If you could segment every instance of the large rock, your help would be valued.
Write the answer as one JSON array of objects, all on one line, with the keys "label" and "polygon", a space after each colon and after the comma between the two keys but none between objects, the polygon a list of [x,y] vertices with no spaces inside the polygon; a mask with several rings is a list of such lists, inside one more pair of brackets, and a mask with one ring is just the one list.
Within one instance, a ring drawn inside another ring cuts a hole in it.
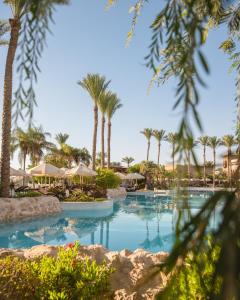
[{"label": "large rock", "polygon": [[49,215],[55,214],[61,212],[61,207],[59,201],[56,197],[50,196],[42,196],[38,197],[34,197],[14,198],[0,198],[0,223],[4,223],[24,219]]},{"label": "large rock", "polygon": [[125,198],[127,194],[126,189],[123,187],[117,187],[119,188],[111,189],[107,189],[107,197],[111,199],[120,198]]},{"label": "large rock", "polygon": [[[154,299],[155,295],[165,287],[167,282],[168,277],[162,272],[160,272],[159,265],[165,261],[169,253],[161,252],[155,254],[139,249],[138,249],[133,252],[125,249],[119,252],[115,251],[109,251],[101,245],[92,245],[88,246],[79,246],[79,259],[83,259],[88,256],[91,260],[95,260],[99,263],[106,262],[108,266],[114,269],[114,271],[110,277],[110,281],[111,293],[114,295],[112,299],[119,300],[136,300],[140,299],[149,300]],[[33,259],[45,255],[56,256],[58,249],[57,247],[42,245],[40,246],[36,246],[30,249],[15,250],[13,249],[0,249],[0,258],[9,255],[19,256],[28,259]]]}]

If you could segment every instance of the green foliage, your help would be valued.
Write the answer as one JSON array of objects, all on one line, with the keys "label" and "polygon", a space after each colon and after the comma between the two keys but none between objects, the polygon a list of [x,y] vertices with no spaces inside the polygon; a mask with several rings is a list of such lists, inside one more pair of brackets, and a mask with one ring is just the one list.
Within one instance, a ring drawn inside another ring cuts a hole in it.
[{"label": "green foliage", "polygon": [[47,34],[50,30],[50,24],[53,20],[53,13],[57,5],[69,4],[69,0],[53,0],[31,1],[8,1],[8,4],[11,5],[13,13],[21,20],[21,30],[19,43],[20,53],[17,58],[18,62],[17,70],[19,74],[19,85],[15,94],[15,99],[13,103],[15,109],[13,117],[17,123],[19,117],[23,118],[23,110],[26,110],[26,114],[32,122],[33,114],[33,110],[36,103],[35,91],[34,90],[37,79],[37,73],[40,72],[39,61],[41,57],[46,41]]},{"label": "green foliage", "polygon": [[35,191],[27,191],[25,192],[16,192],[16,196],[17,198],[28,197],[38,197],[43,195],[39,192]]},{"label": "green foliage", "polygon": [[135,164],[131,166],[128,168],[128,173],[139,173],[140,171],[140,164]]},{"label": "green foliage", "polygon": [[77,190],[72,191],[70,195],[69,196],[69,197],[63,199],[64,201],[69,202],[91,202],[95,201],[94,197],[89,196],[82,191],[77,189]]},{"label": "green foliage", "polygon": [[[183,263],[181,268],[176,267],[176,268],[171,279],[163,293],[158,296],[158,300],[162,299],[166,300],[179,299],[177,300],[200,299],[208,299],[208,294],[212,287],[212,280],[214,273],[214,264],[218,260],[219,256],[220,248],[215,246],[213,249],[210,245],[208,247],[204,247],[203,251],[199,253],[189,253]],[[221,281],[222,280],[218,279],[215,285],[215,295],[219,294]]]},{"label": "green foliage", "polygon": [[39,284],[39,280],[35,275],[30,261],[26,261],[22,259],[14,257],[8,256],[8,257],[0,259],[0,299],[9,299],[30,300],[35,299],[35,289]]},{"label": "green foliage", "polygon": [[78,260],[78,244],[70,244],[65,247],[60,247],[58,252],[57,257],[44,256],[37,260],[31,261],[18,258],[8,257],[0,259],[0,299],[7,299],[32,300],[37,299],[67,300],[88,299],[96,299],[104,298],[104,295],[108,290],[109,275],[114,271],[103,264],[99,265],[94,261],[92,262],[88,259]]},{"label": "green foliage", "polygon": [[48,192],[53,194],[55,196],[61,201],[63,201],[65,198],[65,193],[66,195],[64,188],[62,187],[52,187],[48,189]]},{"label": "green foliage", "polygon": [[120,183],[121,183],[121,179],[111,170],[105,169],[100,169],[96,172],[98,172],[98,174],[96,177],[96,182],[97,186],[98,186],[105,189],[110,188],[115,188],[119,187]]}]

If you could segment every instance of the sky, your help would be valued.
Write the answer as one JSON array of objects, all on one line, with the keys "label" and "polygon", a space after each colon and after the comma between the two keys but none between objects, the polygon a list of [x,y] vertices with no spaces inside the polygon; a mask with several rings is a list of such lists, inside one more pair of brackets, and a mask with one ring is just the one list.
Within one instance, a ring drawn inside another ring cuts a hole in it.
[{"label": "sky", "polygon": [[[151,35],[150,25],[159,10],[159,0],[151,1],[144,8],[138,22],[134,37],[129,46],[125,47],[126,37],[131,25],[132,16],[129,12],[132,1],[121,1],[109,10],[105,10],[106,0],[72,0],[71,5],[57,8],[54,17],[55,24],[51,26],[52,34],[47,36],[47,46],[40,61],[41,72],[38,76],[38,82],[36,88],[38,106],[34,112],[34,120],[36,125],[42,125],[44,129],[52,134],[52,142],[57,133],[66,133],[70,135],[69,144],[78,147],[85,147],[91,150],[93,123],[93,107],[90,96],[76,83],[89,73],[99,73],[106,76],[111,82],[110,89],[117,93],[122,102],[123,106],[115,115],[112,122],[112,161],[119,161],[126,156],[132,156],[138,162],[145,159],[147,144],[144,136],[139,133],[143,128],[164,129],[168,132],[176,131],[181,117],[180,111],[172,111],[175,100],[175,86],[173,81],[159,87],[153,87],[148,94],[148,87],[152,74],[144,65],[144,58],[148,52]],[[209,88],[201,89],[201,101],[199,109],[204,129],[203,134],[221,136],[234,133],[234,123],[236,111],[234,100],[235,96],[234,73],[229,73],[230,63],[226,55],[219,50],[219,46],[226,35],[225,29],[221,28],[210,33],[208,41],[204,49],[210,68],[210,76],[203,76]],[[0,48],[0,104],[2,108],[2,99],[4,68],[6,53],[6,49]],[[162,164],[171,162],[170,145],[163,141],[160,160]],[[11,15],[10,9],[0,1],[0,19],[8,19]],[[150,154],[150,160],[157,161],[157,143],[152,139]],[[19,167],[16,154],[11,166]],[[100,151],[100,125],[98,135],[98,151]],[[224,149],[219,149],[218,154],[219,163]],[[212,160],[212,153],[208,149],[207,160]],[[15,71],[14,84],[17,87],[17,76]],[[197,152],[201,155],[200,147]],[[197,137],[201,134],[196,132]]]}]

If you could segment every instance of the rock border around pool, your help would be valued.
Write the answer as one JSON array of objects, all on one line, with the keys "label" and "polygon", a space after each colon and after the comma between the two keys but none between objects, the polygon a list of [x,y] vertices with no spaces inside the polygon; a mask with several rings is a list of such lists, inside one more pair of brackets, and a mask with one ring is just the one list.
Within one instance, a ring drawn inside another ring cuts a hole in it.
[{"label": "rock border around pool", "polygon": [[37,197],[33,197],[13,198],[0,198],[0,223],[4,223],[34,218],[35,217],[39,217],[43,216],[52,215],[59,213],[62,211],[59,201],[56,197],[52,196],[41,196]]},{"label": "rock border around pool", "polygon": [[[165,262],[169,254],[165,252],[152,253],[141,249],[137,249],[133,252],[126,249],[119,251],[110,251],[100,245],[92,245],[88,246],[80,246],[78,259],[90,258],[90,260],[94,260],[99,264],[106,262],[109,267],[114,269],[114,271],[110,277],[110,293],[112,296],[108,299],[121,300],[131,300],[138,299],[153,300],[157,293],[158,293],[166,286],[169,276],[159,270],[159,264]],[[3,258],[9,255],[20,257],[27,259],[36,259],[44,255],[47,255],[55,257],[57,254],[58,248],[53,246],[42,245],[40,246],[35,246],[29,249],[0,249],[0,258]]]}]

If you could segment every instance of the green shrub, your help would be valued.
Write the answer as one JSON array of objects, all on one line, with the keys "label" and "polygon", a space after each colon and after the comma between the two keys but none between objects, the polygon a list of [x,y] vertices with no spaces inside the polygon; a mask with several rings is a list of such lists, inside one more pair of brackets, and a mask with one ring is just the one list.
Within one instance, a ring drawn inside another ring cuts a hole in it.
[{"label": "green shrub", "polygon": [[64,201],[69,202],[91,202],[95,201],[95,198],[87,195],[87,194],[82,191],[78,189],[74,190],[73,190],[69,196],[70,197],[65,198]]},{"label": "green shrub", "polygon": [[[171,300],[176,299],[180,300],[197,299],[201,300],[208,299],[207,295],[210,290],[212,283],[212,278],[214,273],[215,263],[218,259],[219,255],[219,248],[215,246],[215,247],[204,250],[199,254],[197,253],[192,253],[185,259],[183,267],[175,270],[174,274],[167,287],[163,295],[161,293],[157,299]],[[217,283],[215,287],[215,294],[218,295],[220,288],[221,281],[218,277]]]},{"label": "green shrub", "polygon": [[66,247],[60,247],[57,257],[44,256],[37,260],[33,261],[10,257],[0,259],[0,299],[37,300],[41,299],[59,300],[98,299],[104,299],[104,296],[108,290],[109,277],[113,270],[108,268],[105,264],[97,265],[95,261],[92,262],[88,259],[80,260],[77,258],[78,254],[78,244],[70,244]]},{"label": "green shrub", "polygon": [[121,183],[121,179],[111,170],[105,169],[100,169],[98,170],[98,174],[96,177],[96,182],[97,186],[98,186],[105,189],[110,188],[115,188],[119,187],[120,183]]},{"label": "green shrub", "polygon": [[16,195],[14,195],[18,198],[27,197],[38,197],[43,195],[39,192],[35,191],[28,191],[24,192],[24,191],[22,192],[16,192]]},{"label": "green shrub", "polygon": [[61,201],[63,201],[65,197],[65,193],[66,195],[64,188],[62,187],[52,187],[48,189],[48,192],[51,193],[55,196]]},{"label": "green shrub", "polygon": [[0,299],[17,299],[21,300],[23,299],[30,300],[35,299],[35,286],[39,286],[39,279],[35,275],[30,262],[16,257],[9,256],[3,259],[0,259]]},{"label": "green shrub", "polygon": [[135,164],[131,166],[128,168],[128,173],[139,173],[140,171],[140,164]]}]

